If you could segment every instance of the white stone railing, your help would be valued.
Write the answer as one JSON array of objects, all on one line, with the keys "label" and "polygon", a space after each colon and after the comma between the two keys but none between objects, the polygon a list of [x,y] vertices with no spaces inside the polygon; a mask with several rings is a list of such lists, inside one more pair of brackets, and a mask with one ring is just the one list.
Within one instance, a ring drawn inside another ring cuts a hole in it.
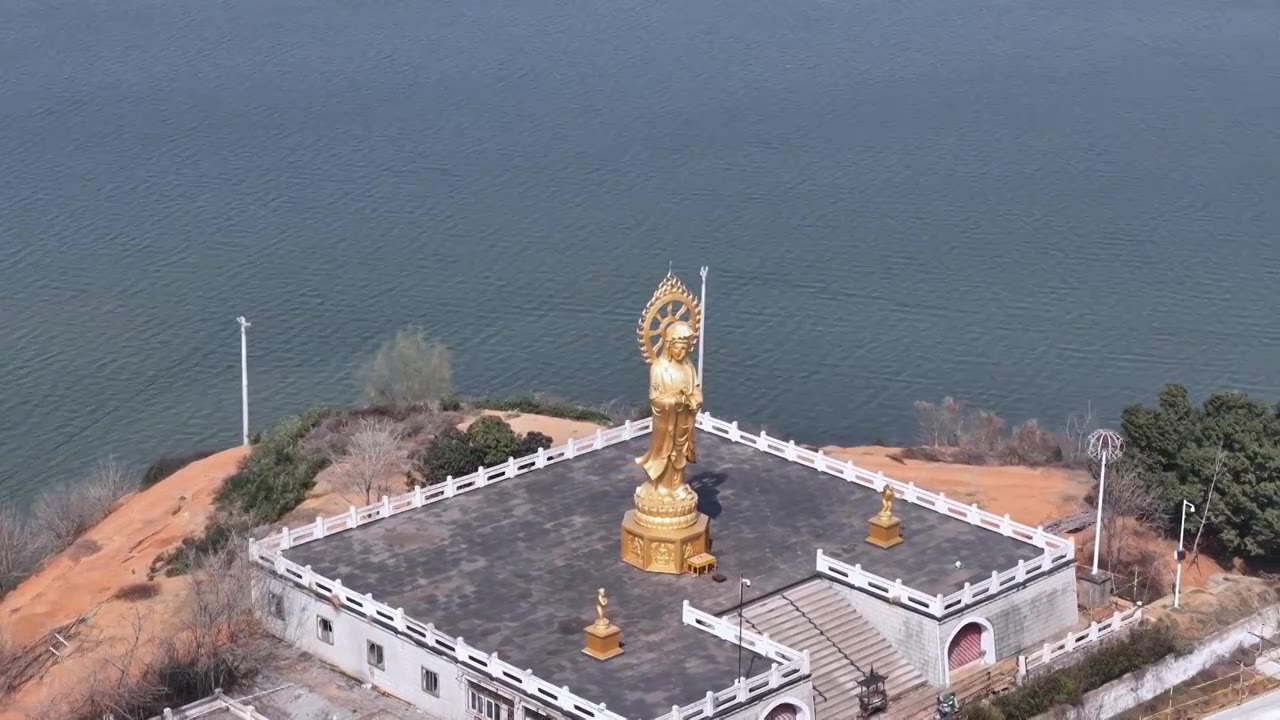
[{"label": "white stone railing", "polygon": [[260,547],[273,551],[284,550],[387,517],[418,508],[595,451],[648,433],[651,428],[651,419],[629,421],[618,427],[597,431],[594,435],[571,440],[562,445],[519,458],[509,458],[507,462],[491,468],[480,467],[477,471],[459,478],[450,477],[443,483],[422,487],[394,497],[383,496],[379,502],[360,507],[351,506],[347,512],[326,518],[318,517],[312,523],[296,528],[284,528],[260,541]]},{"label": "white stone railing", "polygon": [[242,720],[270,720],[256,711],[254,706],[245,704],[226,697],[221,689],[216,689],[213,696],[194,702],[176,710],[166,708],[161,716],[157,716],[151,720],[193,720],[207,716],[218,711],[223,711],[226,717],[236,718]]},{"label": "white stone railing", "polygon": [[430,623],[425,624],[408,617],[401,608],[393,608],[375,600],[371,595],[344,588],[339,580],[331,580],[311,570],[310,566],[301,566],[268,547],[263,541],[250,541],[250,558],[259,564],[271,568],[276,575],[310,591],[329,598],[334,604],[364,618],[371,623],[396,632],[401,636],[453,659],[461,666],[503,683],[512,685],[541,702],[587,720],[625,720],[622,716],[608,710],[605,705],[588,701],[572,693],[565,687],[558,687],[537,677],[532,671],[518,668],[500,659],[496,653],[487,653],[467,645],[462,637],[454,638],[439,631]]},{"label": "white stone railing", "polygon": [[1134,607],[1114,613],[1109,619],[1101,622],[1095,621],[1086,629],[1069,633],[1061,640],[1053,643],[1045,643],[1040,650],[1029,655],[1019,657],[1019,675],[1023,675],[1057,658],[1114,634],[1122,629],[1141,622],[1143,615],[1143,609],[1140,603]]},{"label": "white stone railing", "polygon": [[740,645],[745,649],[773,661],[785,664],[801,660],[806,653],[796,650],[770,639],[767,634],[760,634],[741,628],[738,624],[694,608],[686,599],[682,606],[682,620],[684,624],[693,626],[730,643]]},{"label": "white stone railing", "polygon": [[738,678],[733,685],[719,692],[708,691],[702,700],[682,707],[673,706],[671,711],[656,720],[700,720],[712,717],[724,708],[744,705],[774,692],[782,686],[810,675],[810,657],[808,651],[797,651],[770,639],[764,635],[740,629],[738,625],[696,609],[686,600],[683,604],[682,616],[683,622],[731,643],[740,644],[745,649],[773,661],[769,670],[751,678]]},{"label": "white stone railing", "polygon": [[879,492],[888,484],[901,500],[1035,546],[1044,550],[1039,557],[1030,561],[1019,561],[1017,566],[1003,572],[993,572],[991,578],[975,584],[966,583],[962,589],[951,594],[931,596],[903,585],[900,579],[890,580],[862,570],[860,565],[848,565],[818,551],[817,568],[820,573],[938,617],[993,595],[1001,589],[1047,571],[1064,560],[1075,558],[1074,541],[1014,521],[1007,515],[999,516],[981,509],[975,504],[966,505],[946,497],[945,493],[935,493],[858,467],[849,462],[830,458],[820,451],[812,451],[768,436],[763,432],[757,435],[741,431],[736,422],[726,422],[701,412],[697,424],[700,429]]}]

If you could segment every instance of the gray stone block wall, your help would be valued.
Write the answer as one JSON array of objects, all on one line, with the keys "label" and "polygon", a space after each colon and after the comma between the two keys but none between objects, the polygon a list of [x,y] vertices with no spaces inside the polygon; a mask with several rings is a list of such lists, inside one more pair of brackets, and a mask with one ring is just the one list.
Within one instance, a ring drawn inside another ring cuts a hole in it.
[{"label": "gray stone block wall", "polygon": [[970,621],[989,625],[993,631],[994,657],[989,659],[994,662],[1019,654],[1050,639],[1058,639],[1077,624],[1076,590],[1074,567],[1069,565],[1020,588],[967,608],[963,611],[940,622],[874,596],[833,582],[833,587],[849,601],[867,621],[918,669],[930,684],[942,686],[947,684],[946,652],[948,644],[955,631]]}]

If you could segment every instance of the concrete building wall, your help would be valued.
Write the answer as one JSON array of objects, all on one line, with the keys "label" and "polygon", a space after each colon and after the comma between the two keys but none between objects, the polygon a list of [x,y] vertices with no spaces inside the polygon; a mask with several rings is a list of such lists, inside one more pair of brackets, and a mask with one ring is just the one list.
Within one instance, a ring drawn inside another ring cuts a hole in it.
[{"label": "concrete building wall", "polygon": [[[421,647],[359,617],[337,610],[333,605],[291,584],[271,576],[259,591],[269,596],[258,605],[266,610],[263,615],[269,629],[284,640],[353,677],[370,683],[381,690],[426,711],[430,716],[439,720],[453,720],[467,717],[467,683],[476,684],[511,701],[515,709],[515,718],[522,718],[525,707],[551,718],[564,718],[561,714],[461,668],[451,660]],[[439,679],[437,697],[425,692],[422,685],[423,668],[436,673]],[[383,668],[370,666],[367,645],[370,641],[383,647]],[[333,625],[332,645],[319,637],[318,618],[328,619]],[[283,599],[284,619],[278,618],[270,611],[271,593]]]},{"label": "concrete building wall", "polygon": [[948,683],[947,650],[952,636],[966,623],[975,622],[984,627],[984,661],[993,663],[1069,631],[1077,622],[1076,596],[1074,567],[1068,566],[1037,579],[1018,589],[974,605],[940,622],[874,596],[833,582],[833,587],[848,599],[858,612],[922,673],[929,683],[944,686]]},{"label": "concrete building wall", "polygon": [[[453,660],[426,649],[360,617],[337,609],[329,602],[287,581],[270,575],[255,591],[261,595],[256,604],[269,630],[285,641],[351,676],[421,709],[437,720],[461,720],[472,717],[467,711],[468,684],[477,686],[510,701],[516,720],[524,718],[526,708],[548,718],[565,719],[564,714],[534,701],[481,675],[467,671]],[[716,718],[726,720],[762,720],[770,708],[784,701],[793,702],[804,711],[799,720],[814,720],[812,681],[807,679],[753,700],[743,708]],[[433,695],[423,690],[422,669],[433,671],[438,678],[438,695]],[[382,646],[383,662],[381,668],[370,665],[368,647],[369,642]],[[332,643],[321,638],[319,621],[322,617],[332,625]],[[725,688],[707,688],[716,692]],[[689,627],[688,632],[701,632]]]},{"label": "concrete building wall", "polygon": [[946,681],[938,673],[938,648],[941,642],[939,638],[940,627],[937,621],[889,603],[878,597],[832,582],[833,588],[847,599],[862,616],[908,661],[917,668],[930,684],[941,685]]}]

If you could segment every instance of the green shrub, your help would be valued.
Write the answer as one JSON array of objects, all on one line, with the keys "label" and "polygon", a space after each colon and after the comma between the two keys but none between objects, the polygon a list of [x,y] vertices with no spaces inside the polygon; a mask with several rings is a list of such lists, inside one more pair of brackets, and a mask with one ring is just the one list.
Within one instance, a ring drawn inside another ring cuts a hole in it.
[{"label": "green shrub", "polygon": [[192,463],[206,458],[218,452],[218,449],[205,449],[181,455],[163,456],[149,465],[145,471],[139,485],[142,490],[148,488],[167,478],[184,467]]},{"label": "green shrub", "polygon": [[455,428],[446,428],[436,435],[432,443],[422,450],[415,459],[414,467],[424,484],[431,485],[445,482],[448,477],[459,477],[475,471],[481,463],[480,453],[471,444],[467,434]]},{"label": "green shrub", "polygon": [[514,456],[519,438],[509,424],[499,417],[491,415],[485,415],[478,418],[468,427],[466,434],[468,443],[476,452],[479,458],[479,464],[489,467],[505,462],[509,457]]},{"label": "green shrub", "polygon": [[[492,467],[505,462],[511,457],[522,457],[550,447],[553,440],[545,434],[532,432],[522,436],[515,433],[507,422],[496,416],[488,415],[476,419],[465,433],[454,427],[445,428],[437,434],[431,444],[418,453],[412,463],[422,484],[431,485],[444,482],[451,476],[456,478],[472,473],[481,466]],[[409,482],[412,487],[420,481],[410,473]]]},{"label": "green shrub", "polygon": [[1186,644],[1170,622],[1158,622],[1137,627],[1121,638],[1107,642],[1072,665],[1036,676],[1025,685],[990,700],[988,704],[964,707],[961,715],[966,720],[1025,720],[1046,712],[1058,704],[1077,704],[1085,694],[1134,671],[1158,661],[1171,654],[1185,652]]},{"label": "green shrub", "polygon": [[328,463],[327,457],[306,452],[302,441],[315,426],[336,413],[333,409],[322,408],[287,418],[261,437],[260,442],[254,446],[240,470],[228,478],[215,497],[220,510],[246,515],[253,525],[274,522],[299,505],[314,485],[316,476]]},{"label": "green shrub", "polygon": [[614,425],[614,420],[606,412],[581,404],[568,402],[554,397],[532,393],[511,398],[482,398],[473,400],[468,403],[471,408],[499,411],[527,413],[594,423],[604,426]]}]

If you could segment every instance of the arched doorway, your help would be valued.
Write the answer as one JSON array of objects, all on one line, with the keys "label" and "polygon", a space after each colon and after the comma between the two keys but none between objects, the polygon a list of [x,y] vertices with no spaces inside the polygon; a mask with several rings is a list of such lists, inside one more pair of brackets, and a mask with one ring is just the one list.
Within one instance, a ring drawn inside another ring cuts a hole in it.
[{"label": "arched doorway", "polygon": [[977,663],[992,664],[996,661],[993,629],[988,622],[980,618],[971,618],[957,626],[948,642],[946,668],[948,672]]},{"label": "arched doorway", "polygon": [[764,720],[801,720],[801,716],[799,708],[795,705],[790,703],[784,703],[775,707],[767,713]]}]

